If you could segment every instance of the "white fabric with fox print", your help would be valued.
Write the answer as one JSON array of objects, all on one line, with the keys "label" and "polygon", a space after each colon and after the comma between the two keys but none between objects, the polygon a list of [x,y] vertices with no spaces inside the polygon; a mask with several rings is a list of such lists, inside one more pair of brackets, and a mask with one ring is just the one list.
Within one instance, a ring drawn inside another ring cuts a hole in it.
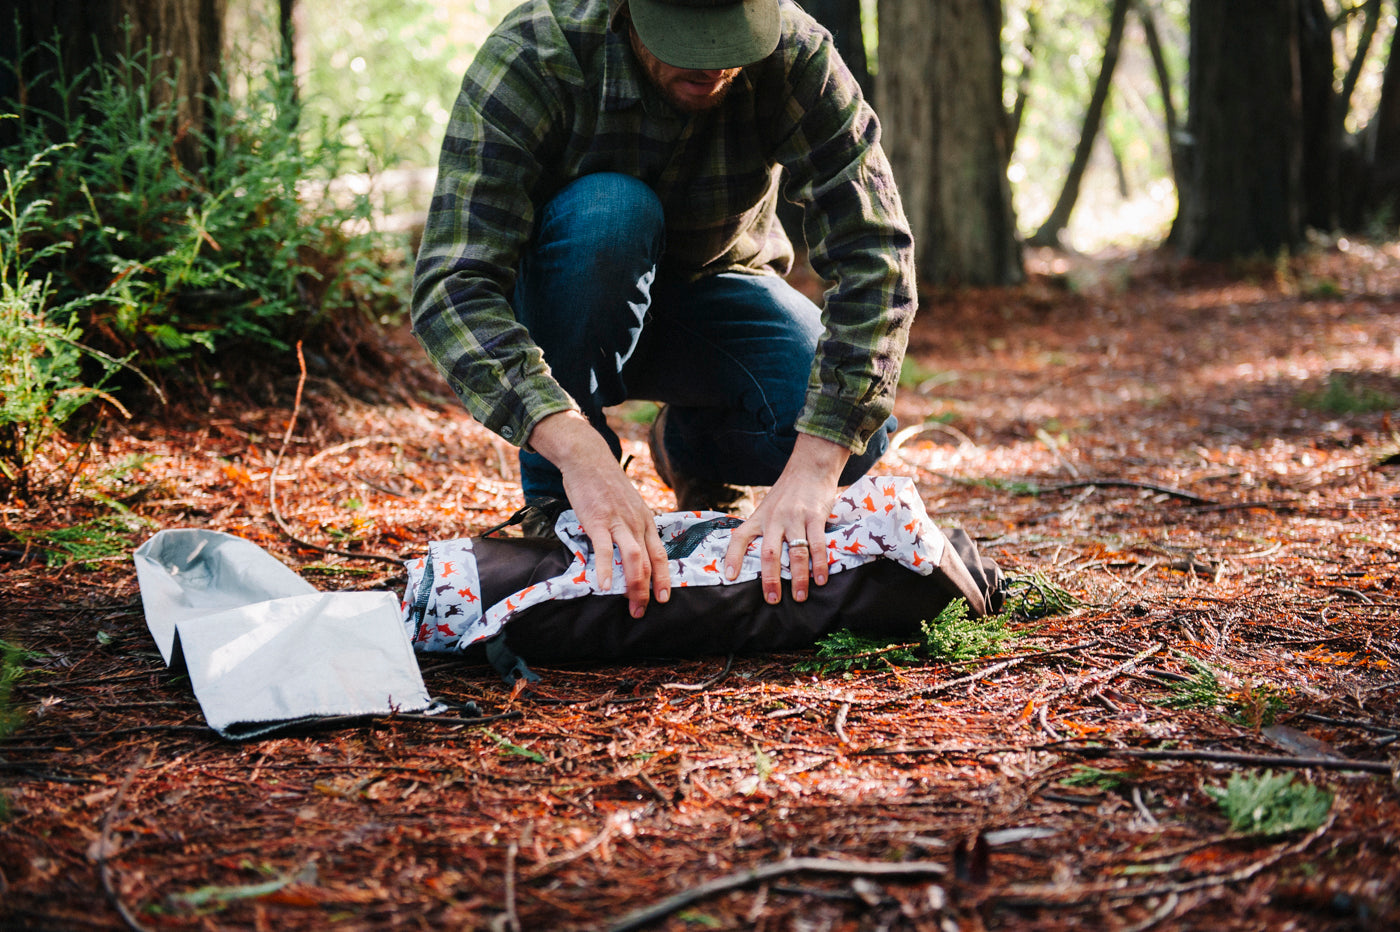
[{"label": "white fabric with fox print", "polygon": [[[517,614],[542,602],[616,593],[598,587],[597,556],[572,511],[565,511],[556,522],[555,532],[575,558],[564,573],[524,588],[491,606],[482,606],[471,539],[460,539],[433,543],[427,556],[407,563],[408,581],[402,607],[404,623],[416,650],[434,651],[463,648],[495,635]],[[921,575],[929,575],[942,559],[949,542],[927,513],[913,481],[906,477],[864,477],[841,493],[828,520],[827,557],[830,572],[837,573],[881,559],[890,559]],[[685,556],[669,561],[673,588],[741,584],[761,577],[760,537],[751,544],[735,581],[724,579],[722,563],[732,530],[718,527]],[[677,512],[656,516],[657,525],[663,544],[671,544],[694,527],[719,516],[712,512]],[[621,578],[621,561],[614,548],[613,579]],[[782,577],[790,578],[786,544],[782,556]]]}]

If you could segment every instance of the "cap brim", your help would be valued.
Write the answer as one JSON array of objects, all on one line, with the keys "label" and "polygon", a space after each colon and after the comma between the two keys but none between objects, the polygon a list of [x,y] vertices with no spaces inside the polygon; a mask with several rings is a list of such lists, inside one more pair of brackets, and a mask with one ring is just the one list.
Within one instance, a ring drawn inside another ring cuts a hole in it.
[{"label": "cap brim", "polygon": [[677,68],[712,70],[742,67],[767,57],[777,48],[780,32],[779,0],[747,0],[719,6],[689,7],[648,0],[629,0],[630,17],[643,44],[660,61]]}]

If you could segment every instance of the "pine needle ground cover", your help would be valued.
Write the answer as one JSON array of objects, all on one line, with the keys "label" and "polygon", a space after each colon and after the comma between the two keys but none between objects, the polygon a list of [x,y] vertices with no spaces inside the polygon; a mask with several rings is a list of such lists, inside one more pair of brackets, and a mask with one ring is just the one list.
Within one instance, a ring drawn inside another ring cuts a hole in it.
[{"label": "pine needle ground cover", "polygon": [[[1400,250],[1356,245],[1298,259],[1290,271],[1197,268],[1148,259],[1116,266],[1042,264],[1024,288],[926,295],[910,348],[920,370],[949,376],[911,381],[898,402],[908,433],[882,468],[914,477],[938,520],[965,527],[1012,576],[1042,578],[1068,596],[1030,623],[1012,620],[975,644],[949,626],[944,653],[917,642],[906,658],[816,668],[817,652],[548,669],[542,686],[513,694],[490,670],[441,657],[422,661],[430,692],[473,712],[433,723],[404,716],[340,724],[242,745],[220,741],[205,725],[186,681],[165,669],[144,626],[129,550],[157,528],[199,525],[251,538],[325,590],[401,587],[398,559],[434,539],[481,531],[519,504],[513,453],[462,415],[404,333],[385,334],[384,363],[362,359],[338,381],[273,371],[261,381],[175,401],[158,417],[110,425],[92,442],[67,488],[5,503],[0,573],[5,735],[0,740],[0,927],[19,929],[1174,929],[1379,929],[1400,926],[1400,797],[1393,777],[1400,746],[1400,416],[1380,399],[1400,397]],[[643,494],[659,509],[671,503],[647,459],[644,424],[620,411],[616,422]],[[388,557],[352,560],[320,548]]]}]

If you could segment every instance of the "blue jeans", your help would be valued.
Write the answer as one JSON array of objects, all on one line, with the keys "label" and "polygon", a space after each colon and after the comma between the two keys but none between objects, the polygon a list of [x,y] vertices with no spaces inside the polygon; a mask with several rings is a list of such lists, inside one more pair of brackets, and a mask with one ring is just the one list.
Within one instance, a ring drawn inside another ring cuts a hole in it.
[{"label": "blue jeans", "polygon": [[[541,348],[555,378],[620,457],[620,442],[606,423],[603,408],[636,398],[670,405],[663,442],[674,469],[689,478],[740,485],[772,485],[787,464],[797,436],[793,425],[803,406],[821,327],[819,308],[794,288],[774,275],[726,273],[690,282],[659,267],[664,249],[664,217],[660,201],[644,183],[622,174],[602,173],[581,177],[561,190],[540,214],[535,237],[526,249],[512,301],[515,314]],[[527,499],[539,496],[565,497],[560,471],[540,454],[520,452],[523,489]],[[896,424],[892,416],[870,441],[864,453],[850,458],[840,480],[847,485],[868,471],[884,452]]]}]

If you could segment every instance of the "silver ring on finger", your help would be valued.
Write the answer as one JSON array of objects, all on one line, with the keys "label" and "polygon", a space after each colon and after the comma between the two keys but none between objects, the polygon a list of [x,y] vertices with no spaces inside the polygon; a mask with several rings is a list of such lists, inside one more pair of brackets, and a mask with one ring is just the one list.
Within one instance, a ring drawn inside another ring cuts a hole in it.
[{"label": "silver ring on finger", "polygon": [[798,538],[796,539],[790,539],[788,542],[789,549],[803,548],[804,549],[810,549],[809,542],[804,538]]}]

